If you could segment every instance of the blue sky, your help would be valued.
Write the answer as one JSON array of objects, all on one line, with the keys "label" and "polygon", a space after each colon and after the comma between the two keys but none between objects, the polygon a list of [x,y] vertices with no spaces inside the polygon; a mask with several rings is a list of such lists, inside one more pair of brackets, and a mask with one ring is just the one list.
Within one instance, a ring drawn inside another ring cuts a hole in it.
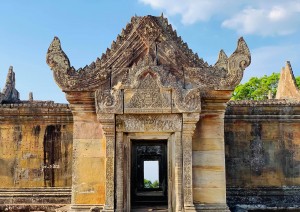
[{"label": "blue sky", "polygon": [[163,12],[178,33],[194,52],[210,64],[214,64],[217,58],[219,50],[224,49],[228,56],[235,50],[237,40],[240,36],[244,37],[250,49],[252,56],[252,63],[245,73],[243,82],[254,76],[260,76],[280,71],[286,60],[290,60],[295,74],[300,76],[300,0],[253,0],[249,1],[241,0],[122,0],[115,1],[109,0],[71,0],[19,1],[0,1],[0,88],[4,86],[6,76],[9,66],[13,64],[16,75],[16,85],[21,95],[21,99],[28,100],[28,93],[32,91],[36,100],[53,100],[57,102],[66,102],[64,95],[53,80],[52,73],[45,61],[46,52],[54,36],[59,36],[63,48],[75,68],[79,68],[89,64],[102,54],[130,20],[132,15],[159,15]]}]

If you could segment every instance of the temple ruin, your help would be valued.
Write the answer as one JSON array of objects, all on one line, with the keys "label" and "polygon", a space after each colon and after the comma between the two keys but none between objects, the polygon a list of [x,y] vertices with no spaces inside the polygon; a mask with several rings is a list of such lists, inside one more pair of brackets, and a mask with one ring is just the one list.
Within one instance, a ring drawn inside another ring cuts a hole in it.
[{"label": "temple ruin", "polygon": [[[222,49],[215,65],[209,65],[187,46],[164,17],[146,16],[142,17],[134,16],[103,56],[86,67],[75,70],[63,50],[60,40],[55,37],[49,47],[46,58],[47,63],[53,72],[56,83],[66,95],[69,104],[58,104],[51,101],[41,101],[33,100],[32,93],[28,101],[20,100],[16,89],[13,68],[9,70],[6,86],[1,94],[0,117],[3,123],[0,127],[0,209],[15,211],[19,210],[70,211],[146,211],[150,210],[177,211],[217,211],[265,209],[299,208],[300,164],[299,104],[299,91],[296,87],[290,63],[282,71],[277,98],[263,101],[230,101],[232,92],[242,79],[244,70],[250,65],[251,59],[250,52],[243,38],[238,39],[236,50],[228,57]],[[159,168],[158,187],[150,189],[144,186],[144,166],[147,161],[156,161]]]}]

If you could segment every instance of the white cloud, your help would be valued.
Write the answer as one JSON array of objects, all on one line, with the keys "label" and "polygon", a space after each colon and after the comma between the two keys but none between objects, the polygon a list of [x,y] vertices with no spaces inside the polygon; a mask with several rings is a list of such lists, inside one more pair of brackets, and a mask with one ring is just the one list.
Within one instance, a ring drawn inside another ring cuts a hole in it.
[{"label": "white cloud", "polygon": [[152,8],[164,11],[168,16],[181,15],[181,20],[183,24],[193,24],[199,21],[208,21],[213,16],[221,14],[227,13],[232,9],[224,10],[227,5],[231,5],[231,8],[235,8],[240,4],[236,4],[238,3],[232,4],[237,0],[225,0],[227,1],[221,0],[139,0],[143,3],[152,7]]},{"label": "white cloud", "polygon": [[228,28],[236,30],[240,34],[258,34],[264,36],[285,35],[293,33],[297,30],[300,23],[300,2],[287,1],[282,3],[274,5],[250,7],[244,9],[232,17],[223,21],[222,26]]},{"label": "white cloud", "polygon": [[248,4],[243,1],[237,0],[156,0],[138,0],[141,2],[152,7],[152,8],[163,11],[169,16],[180,15],[182,24],[193,24],[197,22],[203,22],[208,21],[213,17],[217,17],[222,20],[222,25],[223,27],[235,30],[240,34],[256,34],[265,36],[282,35],[291,34],[299,29],[300,21],[300,0],[274,0],[270,1],[252,0]]},{"label": "white cloud", "polygon": [[[285,66],[286,61],[290,61],[293,68],[293,73],[294,71],[295,76],[300,76],[300,63],[299,59],[300,57],[300,53],[299,49],[300,47],[300,43],[295,45],[280,45],[266,46],[254,49],[251,50],[251,55],[252,61],[249,67],[245,70],[243,79],[241,83],[248,81],[252,76],[260,77],[264,75],[269,75],[275,72],[279,73],[281,70],[281,68]],[[288,54],[288,58],[286,57]]]}]

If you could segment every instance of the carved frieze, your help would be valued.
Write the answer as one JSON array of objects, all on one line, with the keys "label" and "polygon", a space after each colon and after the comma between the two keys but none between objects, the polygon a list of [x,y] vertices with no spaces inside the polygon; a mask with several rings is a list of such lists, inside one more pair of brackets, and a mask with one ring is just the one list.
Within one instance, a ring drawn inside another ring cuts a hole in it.
[{"label": "carved frieze", "polygon": [[132,132],[172,132],[181,131],[182,126],[182,122],[181,115],[177,114],[163,115],[130,115],[124,114],[126,115],[117,115],[116,118],[116,127],[117,131]]}]

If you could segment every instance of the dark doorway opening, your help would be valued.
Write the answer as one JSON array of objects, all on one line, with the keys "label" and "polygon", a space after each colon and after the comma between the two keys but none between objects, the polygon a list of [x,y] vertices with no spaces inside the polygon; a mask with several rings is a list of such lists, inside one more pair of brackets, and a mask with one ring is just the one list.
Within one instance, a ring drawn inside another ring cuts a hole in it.
[{"label": "dark doorway opening", "polygon": [[138,208],[142,206],[150,207],[161,206],[168,206],[168,183],[167,148],[167,140],[132,140],[131,163],[131,202],[132,208]]}]

